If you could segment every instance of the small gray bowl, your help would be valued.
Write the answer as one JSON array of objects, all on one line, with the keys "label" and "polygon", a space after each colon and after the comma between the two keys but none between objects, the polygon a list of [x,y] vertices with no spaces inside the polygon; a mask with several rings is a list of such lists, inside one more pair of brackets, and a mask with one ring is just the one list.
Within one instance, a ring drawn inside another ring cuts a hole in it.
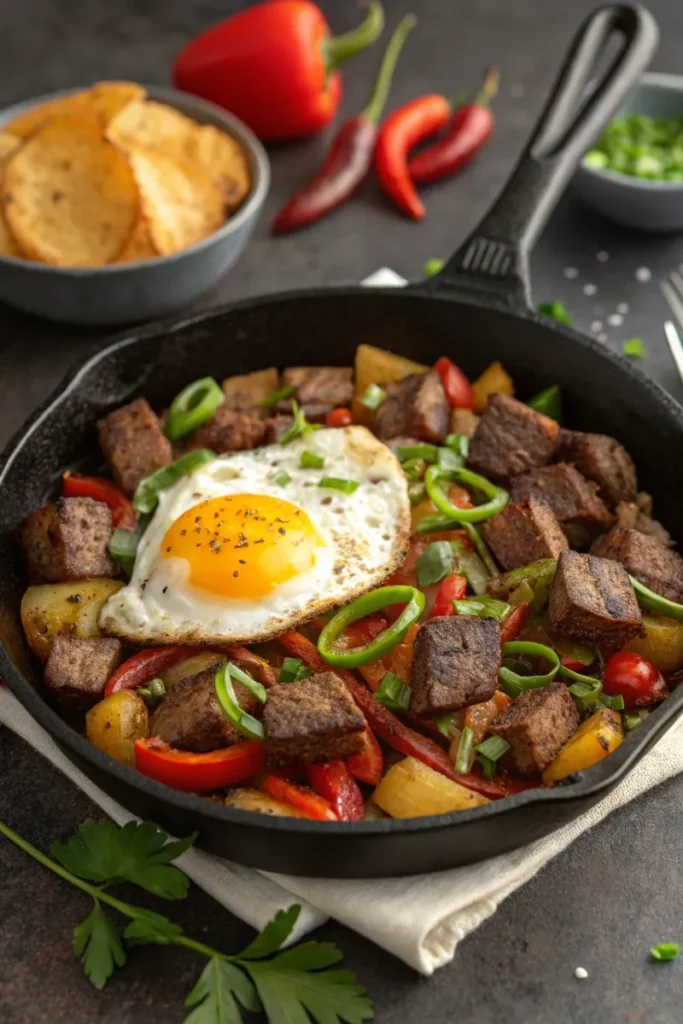
[{"label": "small gray bowl", "polygon": [[[669,232],[683,230],[683,182],[655,181],[637,178],[609,170],[594,168],[582,163],[573,180],[574,188],[583,200],[603,215],[625,226],[648,232]],[[639,84],[617,117],[636,113],[658,118],[683,117],[683,76],[650,72],[643,75]]]},{"label": "small gray bowl", "polygon": [[[267,194],[270,180],[270,168],[266,152],[254,134],[237,118],[211,103],[171,88],[152,86],[147,89],[149,97],[171,106],[200,123],[212,124],[224,130],[243,145],[249,162],[252,182],[251,191],[242,206],[219,230],[194,245],[171,256],[93,268],[65,268],[8,257],[0,257],[0,300],[23,311],[55,321],[86,325],[111,326],[143,321],[176,312],[212,288],[237,260],[251,233]],[[44,102],[79,90],[69,89],[13,105],[0,113],[0,128],[23,111]]]}]

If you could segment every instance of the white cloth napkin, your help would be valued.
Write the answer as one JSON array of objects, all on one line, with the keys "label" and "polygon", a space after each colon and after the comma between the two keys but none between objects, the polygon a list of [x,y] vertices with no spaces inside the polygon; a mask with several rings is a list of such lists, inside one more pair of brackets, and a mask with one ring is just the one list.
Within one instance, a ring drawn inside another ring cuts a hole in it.
[{"label": "white cloth napkin", "polygon": [[[452,960],[458,943],[495,911],[500,903],[582,833],[605,818],[611,812],[657,784],[683,771],[683,721],[674,724],[640,763],[612,793],[579,818],[549,836],[522,849],[472,866],[432,874],[391,880],[329,880],[269,874],[228,863],[199,850],[190,850],[179,862],[189,876],[219,902],[255,928],[261,929],[277,910],[299,902],[302,910],[292,942],[332,917],[369,938],[426,976]],[[133,817],[89,780],[65,755],[6,688],[0,688],[0,720],[47,758],[119,824]],[[392,271],[383,268],[367,280],[367,284],[400,286],[406,282]]]}]

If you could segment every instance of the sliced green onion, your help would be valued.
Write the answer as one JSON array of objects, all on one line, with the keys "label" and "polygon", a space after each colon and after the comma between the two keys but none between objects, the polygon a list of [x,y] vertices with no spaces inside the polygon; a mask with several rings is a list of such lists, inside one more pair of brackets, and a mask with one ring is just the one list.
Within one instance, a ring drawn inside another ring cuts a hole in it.
[{"label": "sliced green onion", "polygon": [[206,449],[199,449],[187,453],[168,465],[161,468],[140,482],[136,490],[132,502],[135,509],[142,513],[151,513],[157,505],[159,492],[168,488],[203,464],[216,459],[216,453]]},{"label": "sliced green onion", "polygon": [[477,756],[477,761],[482,768],[486,777],[491,781],[495,773],[497,762],[510,748],[510,744],[504,739],[498,736],[490,736],[486,740],[479,744],[474,749]]},{"label": "sliced green onion", "polygon": [[398,446],[395,450],[396,456],[401,463],[414,459],[423,459],[430,463],[435,463],[438,456],[438,446],[429,444],[422,444],[410,446]]},{"label": "sliced green onion", "polygon": [[299,436],[303,437],[311,431],[321,429],[322,424],[311,424],[306,420],[305,413],[293,399],[291,404],[293,420],[292,424],[279,440],[280,445],[287,444]]},{"label": "sliced green onion", "polygon": [[527,403],[530,408],[561,423],[562,415],[562,394],[558,385],[553,385],[537,394]]},{"label": "sliced green onion", "polygon": [[259,407],[266,409],[272,408],[279,403],[279,402],[288,398],[294,393],[294,387],[290,385],[287,385],[275,391],[259,402]]},{"label": "sliced green onion", "polygon": [[451,712],[444,715],[437,719],[435,723],[439,731],[446,739],[450,740],[452,727],[454,723],[454,713]]},{"label": "sliced green onion", "polygon": [[480,533],[478,528],[474,524],[466,521],[463,526],[490,576],[496,576],[500,573],[498,567]]},{"label": "sliced green onion", "polygon": [[[501,511],[508,503],[508,493],[478,474],[464,468],[445,471],[433,465],[427,469],[425,476],[425,487],[430,498],[439,511],[457,523],[484,521]],[[483,504],[472,508],[463,509],[451,504],[442,487],[442,481],[459,483],[482,492],[489,500]]]},{"label": "sliced green onion", "polygon": [[374,383],[370,383],[360,399],[361,404],[372,411],[376,410],[386,397],[386,392],[378,385]]},{"label": "sliced green onion", "polygon": [[403,470],[405,475],[409,481],[414,483],[421,479],[426,468],[427,464],[424,459],[410,459],[403,463]]},{"label": "sliced green onion", "polygon": [[477,596],[486,595],[490,577],[484,564],[477,554],[462,542],[455,540],[450,543],[458,561],[457,569],[459,574],[465,576],[472,590]]},{"label": "sliced green onion", "polygon": [[109,554],[129,579],[132,575],[138,547],[149,520],[149,516],[141,516],[134,530],[126,530],[118,528],[113,530],[108,545]]},{"label": "sliced green onion", "polygon": [[572,325],[572,318],[568,312],[563,302],[556,300],[548,303],[542,303],[537,306],[537,311],[543,315],[567,325]]},{"label": "sliced green onion", "polygon": [[635,359],[642,359],[646,356],[647,350],[644,342],[639,338],[635,337],[622,343],[622,351],[625,356]]},{"label": "sliced green onion", "polygon": [[307,450],[305,450],[301,453],[300,460],[300,468],[308,468],[319,469],[324,467],[324,458],[321,456]]},{"label": "sliced green onion", "polygon": [[678,944],[674,943],[660,943],[650,949],[650,954],[653,961],[670,961],[678,958],[680,950]]},{"label": "sliced green onion", "polygon": [[599,702],[606,707],[615,711],[623,711],[625,707],[624,697],[620,694],[612,695],[601,693],[599,698]]},{"label": "sliced green onion", "polygon": [[414,489],[413,488],[409,489],[409,500],[412,507],[419,505],[426,497],[426,493],[423,487],[421,486]]},{"label": "sliced green onion", "polygon": [[419,557],[416,564],[418,583],[420,587],[425,587],[431,584],[439,582],[452,572],[454,557],[452,546],[448,541],[438,541],[430,544]]},{"label": "sliced green onion", "polygon": [[279,679],[281,683],[297,681],[308,677],[314,674],[312,670],[306,667],[301,659],[294,657],[285,657],[280,670]]},{"label": "sliced green onion", "polygon": [[454,433],[446,436],[444,443],[446,447],[452,450],[465,461],[468,458],[470,438],[465,435]]},{"label": "sliced green onion", "polygon": [[[353,668],[381,658],[396,646],[405,636],[409,628],[420,618],[425,606],[425,595],[417,588],[399,585],[382,587],[361,596],[337,612],[322,630],[318,640],[318,651],[325,661],[334,666]],[[405,608],[397,620],[368,644],[347,650],[334,649],[334,643],[350,624],[392,604],[406,604]]]},{"label": "sliced green onion", "polygon": [[235,694],[232,679],[239,679],[261,703],[265,703],[267,695],[264,687],[250,676],[230,662],[221,666],[216,673],[214,679],[214,686],[217,698],[224,712],[230,721],[249,739],[263,740],[264,732],[262,722],[242,710]]},{"label": "sliced green onion", "polygon": [[[570,693],[574,699],[578,709],[581,714],[591,711],[596,707],[599,699],[602,685],[600,680],[589,677],[584,677],[586,681],[578,681],[573,683],[568,688]],[[560,671],[562,673],[562,665]]]},{"label": "sliced green onion", "polygon": [[275,478],[275,483],[281,486],[285,486],[291,482],[291,476],[286,472],[282,470]]},{"label": "sliced green onion", "polygon": [[224,393],[216,381],[210,376],[192,382],[173,399],[169,408],[165,428],[165,434],[172,441],[177,441],[197,429],[211,418],[216,410],[225,400]]},{"label": "sliced green onion", "polygon": [[359,486],[358,482],[346,479],[330,477],[324,477],[318,482],[318,487],[337,490],[347,494],[351,494],[355,492]]},{"label": "sliced green onion", "polygon": [[446,472],[456,469],[462,468],[464,464],[464,460],[462,456],[457,453],[452,449],[448,447],[441,447],[437,449],[437,464],[440,469]]},{"label": "sliced green onion", "polygon": [[551,668],[547,673],[527,676],[523,676],[504,665],[500,668],[498,673],[502,689],[509,697],[516,698],[524,689],[540,688],[552,682],[560,667],[560,660],[556,652],[545,645],[527,641],[512,641],[502,645],[503,658],[519,655],[528,655],[545,660],[551,663]]},{"label": "sliced green onion", "polygon": [[474,617],[489,618],[497,620],[503,619],[510,611],[510,605],[494,598],[482,596],[478,598],[457,600],[452,602],[455,612],[460,615]]},{"label": "sliced green onion", "polygon": [[637,711],[625,712],[623,718],[624,727],[627,731],[631,731],[643,722],[646,717],[651,713],[649,709],[641,709]]},{"label": "sliced green onion", "polygon": [[430,277],[439,273],[443,268],[445,264],[444,260],[437,258],[430,258],[425,262],[423,270],[426,277]]},{"label": "sliced green onion", "polygon": [[635,591],[638,602],[643,609],[656,612],[664,616],[675,619],[679,621],[683,621],[683,605],[672,601],[650,590],[632,576],[629,576],[631,583]]},{"label": "sliced green onion", "polygon": [[391,711],[405,712],[409,710],[412,693],[411,687],[403,683],[401,679],[388,671],[383,678],[378,689],[374,694],[374,699]]},{"label": "sliced green onion", "polygon": [[474,744],[473,746],[474,734],[470,727],[464,727],[462,731],[455,759],[454,765],[456,773],[461,774],[467,774],[471,769],[474,758]]}]

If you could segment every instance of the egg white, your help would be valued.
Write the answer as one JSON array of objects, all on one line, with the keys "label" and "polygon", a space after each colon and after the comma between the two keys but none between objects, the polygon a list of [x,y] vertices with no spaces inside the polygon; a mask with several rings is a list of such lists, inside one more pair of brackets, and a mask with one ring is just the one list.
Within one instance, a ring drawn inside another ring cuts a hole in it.
[{"label": "egg white", "polygon": [[[165,644],[169,643],[223,645],[269,639],[314,616],[341,605],[380,584],[403,562],[410,535],[410,508],[406,478],[394,454],[362,425],[339,429],[319,429],[289,443],[221,456],[203,465],[160,494],[158,506],[141,540],[131,581],[108,600],[99,617],[101,630],[140,643]],[[271,495],[289,501],[305,511],[321,537],[313,566],[259,599],[239,599],[207,593],[187,581],[189,566],[184,559],[162,557],[161,548],[166,531],[184,512],[207,499],[242,493]],[[352,494],[317,486],[322,476],[354,480],[360,485]],[[304,449],[324,458],[323,469],[301,469],[299,460]],[[285,471],[292,479],[285,486],[276,483],[274,479]]]}]

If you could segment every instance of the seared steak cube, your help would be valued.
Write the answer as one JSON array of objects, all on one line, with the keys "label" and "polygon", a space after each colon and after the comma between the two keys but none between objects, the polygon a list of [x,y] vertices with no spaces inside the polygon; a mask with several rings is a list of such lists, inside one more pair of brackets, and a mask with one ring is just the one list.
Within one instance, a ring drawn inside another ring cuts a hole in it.
[{"label": "seared steak cube", "polygon": [[273,367],[243,375],[238,375],[227,378],[222,383],[222,389],[225,396],[225,406],[232,411],[246,413],[265,419],[266,411],[260,403],[272,396],[280,387],[280,378],[278,370]]},{"label": "seared steak cube", "polygon": [[103,638],[87,639],[59,633],[54,638],[45,670],[45,683],[60,701],[73,707],[86,709],[91,707],[103,697],[106,682],[121,662],[122,654],[122,643],[116,638]]},{"label": "seared steak cube", "polygon": [[608,508],[596,493],[596,485],[587,481],[573,466],[564,462],[536,469],[515,478],[511,485],[510,495],[513,502],[533,497],[549,506],[553,510],[570,545],[579,549],[587,547],[597,535],[610,528],[614,520]]},{"label": "seared steak cube", "polygon": [[559,430],[557,422],[535,411],[525,404],[505,395],[495,394],[490,397],[487,411],[481,418],[470,443],[468,461],[469,468],[498,483],[507,483],[510,478],[536,467],[545,466],[553,458],[557,445]]},{"label": "seared steak cube", "polygon": [[270,687],[263,715],[266,761],[268,768],[275,768],[297,762],[307,763],[349,756],[360,751],[364,742],[365,719],[342,682],[333,672],[324,672],[299,681]]},{"label": "seared steak cube", "polygon": [[[150,721],[150,735],[157,736],[173,747],[199,753],[222,748],[242,741],[246,738],[228,719],[217,698],[214,686],[217,665],[177,682],[170,689],[154,711]],[[241,682],[233,680],[234,691],[241,709],[249,714],[257,716],[261,707],[260,703]]]},{"label": "seared steak cube", "polygon": [[44,583],[74,580],[92,577],[115,577],[119,572],[109,553],[108,545],[112,532],[112,513],[107,505],[88,498],[61,498],[55,503],[41,507],[24,520],[19,531],[19,538],[26,559],[30,583]]},{"label": "seared steak cube", "polygon": [[440,444],[448,433],[450,420],[450,410],[439,374],[434,369],[424,373],[411,374],[387,387],[385,398],[374,413],[371,426],[375,434],[383,440],[401,435],[413,437],[423,442]]},{"label": "seared steak cube", "polygon": [[554,513],[550,507],[531,496],[529,498],[506,506],[501,512],[483,524],[482,535],[499,563],[508,571],[537,560],[557,558],[562,551],[568,548],[567,540]]},{"label": "seared steak cube", "polygon": [[636,596],[626,571],[617,561],[567,550],[560,555],[550,594],[549,608],[551,623],[560,633],[574,637],[589,645],[603,645],[617,650],[642,631],[642,618]]},{"label": "seared steak cube", "polygon": [[615,508],[616,522],[617,526],[635,530],[651,537],[666,547],[672,547],[674,542],[670,534],[662,524],[651,517],[652,501],[649,495],[641,491],[635,502],[619,502]]},{"label": "seared steak cube", "polygon": [[453,408],[450,412],[450,417],[449,432],[469,437],[473,436],[481,418],[470,409]]},{"label": "seared steak cube", "polygon": [[133,495],[139,483],[160,468],[171,462],[173,457],[171,444],[164,434],[159,420],[145,399],[141,398],[114,411],[98,424],[100,444],[110,466],[116,483],[128,496]]},{"label": "seared steak cube", "polygon": [[635,466],[626,449],[610,436],[575,431],[561,430],[557,455],[559,461],[573,464],[585,478],[598,483],[598,493],[604,501],[613,506],[622,501],[628,502],[635,501],[637,492],[637,480]]},{"label": "seared steak cube", "polygon": [[592,554],[601,558],[614,560],[620,563],[628,573],[651,590],[675,602],[683,603],[683,558],[676,552],[664,546],[653,537],[632,529],[616,527],[595,542],[591,550]]},{"label": "seared steak cube", "polygon": [[182,446],[183,450],[208,449],[218,454],[234,451],[249,450],[264,444],[267,431],[267,424],[265,420],[253,415],[234,411],[225,405],[221,405],[216,410],[211,419],[186,438]]},{"label": "seared steak cube", "polygon": [[328,411],[336,407],[349,407],[353,398],[353,367],[338,367],[322,366],[320,367],[290,367],[284,370],[282,377],[283,386],[291,386],[294,390],[292,397],[303,407],[322,406]]},{"label": "seared steak cube", "polygon": [[496,620],[462,616],[444,616],[431,619],[422,626],[416,636],[411,680],[412,694],[410,709],[412,713],[425,717],[436,716],[490,699],[496,690],[498,670],[501,664],[500,629]]},{"label": "seared steak cube", "polygon": [[264,444],[273,444],[278,442],[285,433],[289,430],[293,423],[293,417],[290,415],[282,415],[278,414],[266,420],[266,431],[264,439]]},{"label": "seared steak cube", "polygon": [[517,772],[527,774],[540,772],[548,766],[579,726],[579,715],[574,701],[566,685],[557,680],[542,688],[526,690],[493,721],[489,731],[507,741],[511,747],[509,756]]}]

